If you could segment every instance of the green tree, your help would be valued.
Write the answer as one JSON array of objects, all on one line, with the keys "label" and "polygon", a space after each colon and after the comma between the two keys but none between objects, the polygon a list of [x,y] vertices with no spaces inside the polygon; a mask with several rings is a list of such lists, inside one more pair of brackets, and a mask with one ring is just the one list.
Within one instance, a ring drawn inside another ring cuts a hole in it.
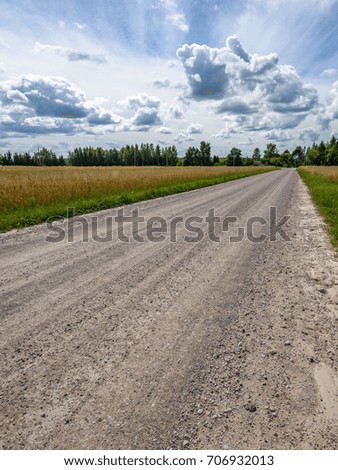
[{"label": "green tree", "polygon": [[286,167],[292,167],[294,166],[294,162],[292,154],[287,150],[286,150],[278,157],[276,162],[277,166]]},{"label": "green tree", "polygon": [[243,165],[242,154],[241,150],[235,147],[233,147],[227,157],[227,166],[241,166]]},{"label": "green tree", "polygon": [[261,153],[259,148],[257,147],[256,147],[253,152],[252,157],[253,160],[256,161],[260,161],[261,159]]},{"label": "green tree", "polygon": [[1,165],[13,165],[14,161],[13,163],[12,153],[9,151],[6,152],[6,153],[1,156],[0,161]]},{"label": "green tree", "polygon": [[158,144],[155,148],[154,156],[154,160],[153,164],[158,166],[162,164],[161,160],[162,160],[161,148]]},{"label": "green tree", "polygon": [[325,154],[325,164],[330,166],[337,165],[338,165],[338,143],[337,139],[333,136],[331,139],[330,143],[327,148]]},{"label": "green tree", "polygon": [[210,166],[212,165],[211,154],[211,144],[204,141],[201,142],[200,143],[200,165],[205,166]]},{"label": "green tree", "polygon": [[324,142],[322,141],[321,141],[318,147],[318,165],[325,165],[326,155],[326,146]]},{"label": "green tree", "polygon": [[305,162],[305,151],[303,147],[299,146],[298,145],[292,153],[292,156],[295,164],[296,166],[300,166],[304,164]]},{"label": "green tree", "polygon": [[194,147],[189,147],[186,152],[184,160],[184,166],[196,166],[200,164],[201,157],[200,156],[200,150]]},{"label": "green tree", "polygon": [[306,153],[305,162],[306,165],[319,165],[319,160],[320,162],[319,155],[318,146],[314,144],[311,149],[309,147]]},{"label": "green tree", "polygon": [[270,165],[275,165],[278,163],[279,153],[276,144],[268,143],[266,148],[264,151],[264,153],[263,162]]},{"label": "green tree", "polygon": [[58,161],[57,158],[56,154],[52,151],[47,149],[48,148],[42,147],[44,148],[40,149],[36,152],[35,152],[33,157],[39,166],[56,166]]}]

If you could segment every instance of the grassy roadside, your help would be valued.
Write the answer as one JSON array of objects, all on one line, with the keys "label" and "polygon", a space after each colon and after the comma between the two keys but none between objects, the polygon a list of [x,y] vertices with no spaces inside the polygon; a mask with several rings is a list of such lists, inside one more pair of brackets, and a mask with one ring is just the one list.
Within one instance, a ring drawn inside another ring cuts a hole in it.
[{"label": "grassy roadside", "polygon": [[[187,171],[178,174],[171,180],[164,180],[153,178],[151,183],[147,182],[146,187],[137,187],[137,183],[127,185],[129,189],[123,189],[123,185],[101,191],[96,188],[87,194],[64,197],[65,192],[60,185],[60,190],[51,202],[42,202],[35,197],[28,197],[28,192],[25,197],[20,199],[17,194],[13,195],[20,201],[15,206],[14,202],[0,205],[0,232],[4,232],[14,228],[21,228],[44,222],[48,219],[55,219],[66,217],[68,208],[74,208],[77,215],[107,209],[141,201],[206,187],[266,172],[276,170],[272,167],[261,168],[244,167],[246,168],[233,168],[228,172],[224,170],[224,174],[220,174],[220,169],[216,172],[205,171],[205,178],[201,172],[195,179],[187,178]],[[19,191],[24,192],[27,187],[34,185],[33,181],[24,182],[20,180],[16,184]],[[11,185],[7,174],[7,189],[13,189]],[[43,182],[40,177],[39,181],[40,187]],[[77,185],[81,188],[81,182]],[[15,187],[12,193],[16,193]]]},{"label": "grassy roadside", "polygon": [[297,170],[299,174],[308,187],[313,200],[328,226],[329,232],[334,246],[338,249],[338,171],[337,167],[323,167],[319,170],[315,167],[303,167]]}]

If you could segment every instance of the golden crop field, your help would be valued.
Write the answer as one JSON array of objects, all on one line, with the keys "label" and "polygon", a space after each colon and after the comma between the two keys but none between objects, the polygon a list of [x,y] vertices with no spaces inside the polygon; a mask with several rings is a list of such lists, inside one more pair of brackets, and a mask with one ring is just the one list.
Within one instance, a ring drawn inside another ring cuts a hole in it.
[{"label": "golden crop field", "polygon": [[322,176],[330,180],[333,180],[338,182],[338,166],[305,166],[300,168],[310,173],[317,175]]},{"label": "golden crop field", "polygon": [[267,167],[134,167],[20,167],[2,166],[0,170],[0,210],[27,206],[42,205],[79,198],[104,195],[111,193],[131,192],[135,190],[143,190],[171,184],[220,177],[226,175],[244,174],[253,172],[257,173],[267,171]]}]

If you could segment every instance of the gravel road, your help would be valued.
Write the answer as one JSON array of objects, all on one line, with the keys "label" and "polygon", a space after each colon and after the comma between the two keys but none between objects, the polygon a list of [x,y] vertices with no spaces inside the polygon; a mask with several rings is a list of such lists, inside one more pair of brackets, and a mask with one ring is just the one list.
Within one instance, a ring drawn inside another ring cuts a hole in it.
[{"label": "gravel road", "polygon": [[[57,236],[42,225],[0,235],[0,402],[0,449],[333,449],[338,441],[338,375],[337,371],[338,267],[322,221],[311,202],[308,192],[295,170],[281,170],[199,190],[127,206],[123,210],[130,215],[135,208],[146,221],[159,215],[170,224],[175,217],[182,217],[203,232],[201,241],[186,240],[197,236],[181,224],[177,224],[176,243],[163,234],[164,241],[150,241],[149,225],[141,224],[137,232],[130,222],[124,225],[124,236],[132,238],[129,242],[118,240],[116,223],[107,233],[113,240],[99,243],[91,238],[84,243],[79,220],[67,228],[74,233],[74,242],[46,242],[46,236]],[[273,237],[270,207],[277,207],[277,220],[291,216],[282,228],[289,238],[286,242],[279,232]],[[95,215],[99,233],[104,234],[107,217],[118,215],[118,208],[86,216],[91,225]],[[216,223],[214,233],[206,218],[211,208],[219,218],[236,217],[238,221],[226,226]],[[247,230],[250,219],[254,223],[253,236],[265,235],[259,243],[248,239]],[[243,241],[233,241],[238,228],[244,228]],[[59,231],[67,226],[60,221],[55,225]],[[210,240],[215,234],[221,241]],[[143,236],[143,242],[133,239]]]}]

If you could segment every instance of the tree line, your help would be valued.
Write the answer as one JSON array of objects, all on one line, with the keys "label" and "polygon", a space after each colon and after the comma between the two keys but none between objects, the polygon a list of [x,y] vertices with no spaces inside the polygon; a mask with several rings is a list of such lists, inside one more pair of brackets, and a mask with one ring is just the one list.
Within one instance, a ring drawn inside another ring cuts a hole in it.
[{"label": "tree line", "polygon": [[[319,144],[315,143],[311,147],[307,147],[298,146],[291,152],[287,150],[280,154],[275,144],[268,143],[261,159],[262,163],[282,167],[294,167],[304,165],[315,165],[333,166],[338,165],[338,140],[333,136],[329,142],[325,143],[322,140]],[[254,154],[252,158],[255,159],[259,153],[259,149],[255,149]]]},{"label": "tree line", "polygon": [[106,150],[100,147],[80,147],[68,152],[67,159],[62,156],[58,157],[54,152],[46,148],[39,150],[32,155],[28,152],[22,153],[13,153],[9,151],[4,154],[0,154],[0,165],[50,166],[62,166],[66,165],[75,166],[176,166],[178,163],[178,156],[176,147],[172,146],[161,148],[158,144],[155,148],[153,144],[141,144],[140,146],[136,145],[127,145],[119,149],[114,148]]},{"label": "tree line", "polygon": [[28,152],[21,153],[8,151],[3,154],[0,154],[0,165],[8,165],[31,166],[62,166],[66,165],[66,160],[62,155],[58,157],[54,152],[46,148],[41,148],[43,149],[39,150],[32,155]]},{"label": "tree line", "polygon": [[281,153],[279,151],[276,144],[268,143],[262,154],[257,146],[250,157],[242,155],[242,150],[234,146],[226,157],[222,157],[214,156],[211,160],[210,149],[210,144],[206,144],[205,142],[201,142],[200,149],[189,147],[183,160],[183,164],[191,166],[198,165],[216,165],[239,166],[262,165],[271,165],[281,167],[295,167],[303,165],[322,165],[331,166],[338,165],[338,140],[333,136],[329,142],[325,143],[322,141],[318,144],[314,143],[311,147],[307,147],[297,146],[291,153],[288,149]]},{"label": "tree line", "polygon": [[152,144],[141,144],[140,146],[136,145],[127,145],[119,150],[115,148],[107,150],[100,148],[84,147],[86,148],[77,148],[68,153],[68,163],[73,166],[124,166],[176,166],[178,162],[178,156],[176,147],[172,146],[161,148],[159,145],[155,146]]},{"label": "tree line", "polygon": [[21,153],[8,151],[0,155],[0,165],[49,166],[62,166],[66,165],[73,166],[217,166],[221,165],[234,166],[267,165],[272,165],[280,167],[294,167],[302,165],[338,165],[338,140],[333,136],[329,142],[325,143],[323,141],[318,144],[314,143],[311,147],[297,146],[292,152],[286,150],[280,154],[276,144],[268,143],[262,154],[259,148],[255,148],[251,156],[243,156],[241,149],[234,146],[225,157],[211,156],[211,144],[202,140],[199,148],[189,147],[183,158],[179,158],[175,146],[161,147],[153,144],[127,145],[119,149],[114,148],[108,149],[89,147],[79,147],[69,152],[67,157],[57,155],[51,150],[43,148],[32,154],[28,152]]}]

